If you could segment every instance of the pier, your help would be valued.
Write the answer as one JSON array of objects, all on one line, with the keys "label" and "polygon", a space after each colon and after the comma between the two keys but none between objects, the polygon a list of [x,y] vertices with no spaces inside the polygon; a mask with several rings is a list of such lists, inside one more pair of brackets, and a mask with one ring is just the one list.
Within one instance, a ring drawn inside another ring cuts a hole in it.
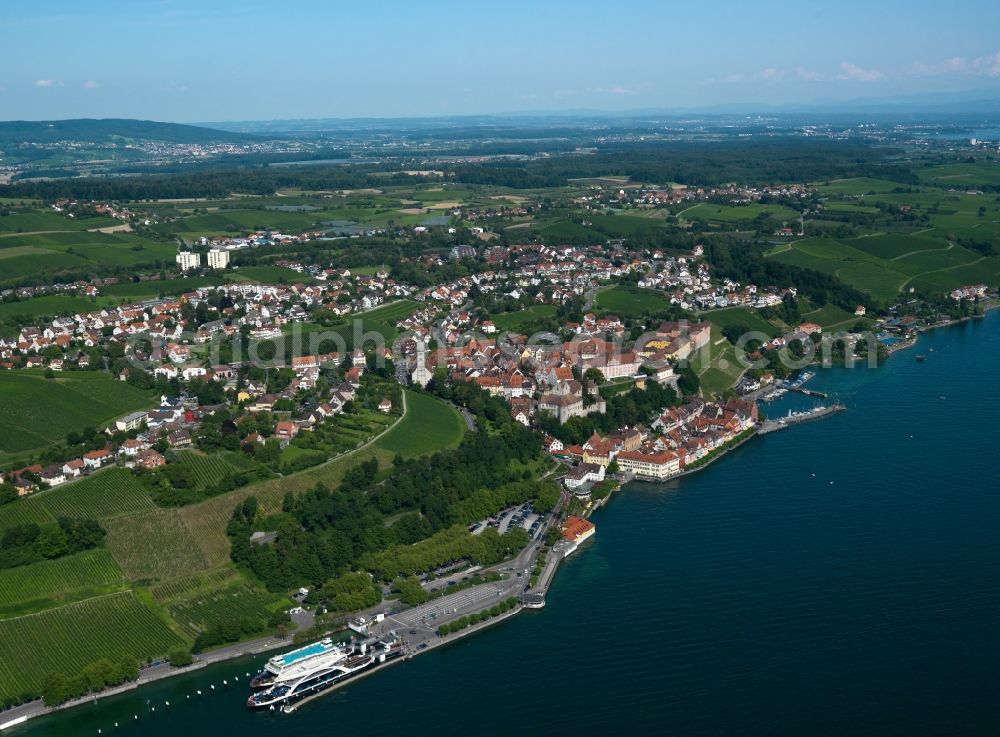
[{"label": "pier", "polygon": [[800,423],[822,418],[834,413],[846,410],[846,407],[842,404],[837,403],[831,405],[819,407],[807,411],[795,413],[790,413],[783,417],[773,420],[767,420],[761,424],[758,434],[764,434],[787,428]]},{"label": "pier", "polygon": [[800,387],[791,387],[790,390],[804,395],[809,396],[820,398],[824,398],[824,399],[828,397],[827,393],[815,390],[808,389]]}]

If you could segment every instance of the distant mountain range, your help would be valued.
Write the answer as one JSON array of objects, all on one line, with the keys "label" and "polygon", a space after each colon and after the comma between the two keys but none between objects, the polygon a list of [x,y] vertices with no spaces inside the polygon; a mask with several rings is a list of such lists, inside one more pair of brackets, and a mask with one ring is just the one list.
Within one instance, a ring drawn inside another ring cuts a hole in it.
[{"label": "distant mountain range", "polygon": [[55,121],[16,121],[0,122],[0,145],[25,142],[38,143],[50,143],[63,140],[69,140],[101,143],[123,138],[150,141],[196,144],[245,142],[256,137],[241,132],[225,131],[193,125],[129,119],[70,119]]}]

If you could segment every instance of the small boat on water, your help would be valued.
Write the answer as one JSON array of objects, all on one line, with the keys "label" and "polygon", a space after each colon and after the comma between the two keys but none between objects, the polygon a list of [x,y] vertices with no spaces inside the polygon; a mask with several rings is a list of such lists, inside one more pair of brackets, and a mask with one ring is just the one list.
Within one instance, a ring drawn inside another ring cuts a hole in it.
[{"label": "small boat on water", "polygon": [[922,354],[918,354],[916,357],[916,361],[919,363],[923,363],[926,359],[926,356]]}]

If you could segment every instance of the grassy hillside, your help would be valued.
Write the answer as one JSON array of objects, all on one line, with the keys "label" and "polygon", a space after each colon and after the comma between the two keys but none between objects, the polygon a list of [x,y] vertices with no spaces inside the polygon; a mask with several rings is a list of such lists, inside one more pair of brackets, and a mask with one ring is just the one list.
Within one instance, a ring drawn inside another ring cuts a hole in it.
[{"label": "grassy hillside", "polygon": [[258,138],[256,136],[189,125],[130,119],[89,119],[85,118],[49,121],[12,121],[0,122],[0,145],[25,142],[48,143],[69,140],[92,142],[108,142],[120,139],[135,139],[181,143],[239,142]]},{"label": "grassy hillside", "polygon": [[0,372],[0,396],[4,397],[0,405],[0,463],[12,455],[40,449],[53,442],[63,440],[69,432],[80,431],[89,426],[101,429],[112,420],[129,412],[152,405],[156,398],[153,392],[141,390],[120,381],[105,372],[65,372],[47,380],[40,371]]}]

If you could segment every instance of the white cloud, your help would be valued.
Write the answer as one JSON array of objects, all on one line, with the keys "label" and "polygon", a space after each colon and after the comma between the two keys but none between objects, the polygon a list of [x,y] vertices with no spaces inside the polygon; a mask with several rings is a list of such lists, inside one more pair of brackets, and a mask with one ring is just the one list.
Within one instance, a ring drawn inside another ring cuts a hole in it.
[{"label": "white cloud", "polygon": [[801,80],[808,81],[822,81],[824,78],[822,74],[816,71],[803,68],[804,67],[797,67],[795,71],[796,77]]},{"label": "white cloud", "polygon": [[602,87],[594,88],[590,91],[600,94],[625,95],[631,95],[636,94],[634,90],[626,88],[620,85],[616,85],[608,88]]},{"label": "white cloud", "polygon": [[840,66],[841,72],[835,77],[839,80],[861,81],[866,82],[882,80],[886,77],[882,72],[876,69],[865,69],[845,60]]},{"label": "white cloud", "polygon": [[100,87],[98,82],[91,80],[89,80],[84,83],[83,87],[86,89],[96,89]]},{"label": "white cloud", "polygon": [[768,67],[759,71],[756,75],[757,78],[764,80],[779,80],[785,77],[785,72],[781,70],[772,67]]},{"label": "white cloud", "polygon": [[969,66],[974,74],[981,75],[996,76],[1000,75],[1000,50],[994,54],[974,59]]},{"label": "white cloud", "polygon": [[36,86],[42,88],[46,88],[58,86],[63,86],[62,80],[52,79],[38,79],[35,83]]}]

